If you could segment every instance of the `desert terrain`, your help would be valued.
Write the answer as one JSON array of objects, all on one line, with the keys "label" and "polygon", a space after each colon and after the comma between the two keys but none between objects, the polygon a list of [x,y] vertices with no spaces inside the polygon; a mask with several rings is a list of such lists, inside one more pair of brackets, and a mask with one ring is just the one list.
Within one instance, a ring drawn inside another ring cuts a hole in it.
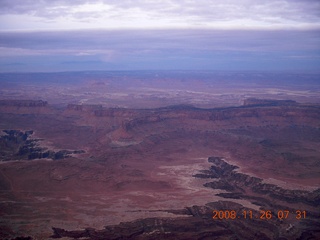
[{"label": "desert terrain", "polygon": [[105,72],[14,74],[0,74],[0,219],[0,238],[5,239],[283,239],[320,239],[320,87],[317,74],[240,72],[165,72],[137,71],[133,72]]}]

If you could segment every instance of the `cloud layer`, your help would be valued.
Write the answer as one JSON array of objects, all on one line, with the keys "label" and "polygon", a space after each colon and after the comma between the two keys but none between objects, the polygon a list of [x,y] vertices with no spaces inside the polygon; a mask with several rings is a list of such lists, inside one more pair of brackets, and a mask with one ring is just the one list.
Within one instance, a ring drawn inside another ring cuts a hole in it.
[{"label": "cloud layer", "polygon": [[78,29],[105,28],[109,29],[120,28],[201,28],[239,29],[248,28],[254,29],[299,28],[320,28],[320,2],[316,0],[217,0],[212,1],[204,0],[160,0],[156,1],[138,0],[134,1],[128,0],[113,0],[95,1],[77,0],[73,1],[59,0],[46,0],[40,1],[24,0],[1,0],[0,17],[1,22],[0,29]]},{"label": "cloud layer", "polygon": [[0,71],[42,71],[141,69],[177,69],[272,70],[293,69],[314,70],[319,69],[320,41],[320,0],[165,0],[120,0],[72,0],[0,0]]}]

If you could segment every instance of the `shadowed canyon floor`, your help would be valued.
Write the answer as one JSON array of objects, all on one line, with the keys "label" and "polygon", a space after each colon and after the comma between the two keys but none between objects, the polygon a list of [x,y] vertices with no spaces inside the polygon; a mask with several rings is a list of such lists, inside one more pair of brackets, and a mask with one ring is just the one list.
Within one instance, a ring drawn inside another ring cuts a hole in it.
[{"label": "shadowed canyon floor", "polygon": [[[320,207],[320,106],[315,104],[300,104],[293,101],[275,101],[247,99],[243,106],[207,109],[197,108],[187,105],[145,109],[106,108],[99,105],[71,104],[64,108],[57,108],[43,101],[20,101],[0,100],[0,158],[0,206],[1,211],[0,226],[1,238],[10,239],[29,236],[34,239],[62,238],[101,239],[316,239],[320,237],[319,211]],[[236,212],[235,219],[228,215],[230,211]]]}]

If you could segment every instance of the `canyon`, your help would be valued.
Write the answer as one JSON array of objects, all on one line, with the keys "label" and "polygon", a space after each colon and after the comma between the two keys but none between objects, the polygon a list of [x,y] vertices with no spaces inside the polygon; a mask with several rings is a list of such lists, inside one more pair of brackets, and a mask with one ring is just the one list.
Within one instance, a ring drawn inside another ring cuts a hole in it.
[{"label": "canyon", "polygon": [[[319,213],[320,205],[320,104],[290,100],[245,98],[242,105],[207,108],[183,104],[144,108],[111,107],[100,104],[71,103],[63,106],[42,100],[20,100],[4,99],[0,101],[0,198],[1,209],[0,229],[1,239],[189,239],[318,239],[320,235]],[[223,213],[233,211],[237,213],[236,218],[214,217],[214,210]],[[280,218],[278,214],[288,210],[288,216]],[[251,214],[244,217],[243,212]]]}]

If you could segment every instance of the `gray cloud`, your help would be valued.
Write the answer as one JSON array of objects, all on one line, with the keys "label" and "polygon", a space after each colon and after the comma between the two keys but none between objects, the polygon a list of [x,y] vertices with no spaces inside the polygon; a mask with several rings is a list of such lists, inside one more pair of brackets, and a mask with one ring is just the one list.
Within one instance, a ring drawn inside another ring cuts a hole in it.
[{"label": "gray cloud", "polygon": [[251,51],[280,51],[300,49],[304,50],[320,48],[320,31],[317,30],[311,31],[250,31],[198,30],[109,30],[101,31],[87,30],[85,31],[53,31],[31,32],[4,32],[0,33],[0,47],[44,50],[63,49],[67,50],[74,49],[92,50],[111,49],[121,50],[134,49],[144,49],[153,50],[157,49],[208,50],[228,50]]},{"label": "gray cloud", "polygon": [[[213,1],[203,0],[170,0],[156,1],[138,0],[134,1],[126,0],[115,0],[95,1],[77,0],[73,1],[53,0],[36,1],[28,0],[0,0],[0,14],[25,14],[47,18],[65,17],[68,16],[78,19],[98,18],[105,14],[113,15],[114,18],[125,18],[126,14],[132,10],[137,9],[147,14],[150,18],[157,19],[167,19],[172,22],[185,22],[190,23],[190,27],[199,24],[202,26],[218,21],[235,21],[244,20],[251,24],[255,21],[268,24],[278,24],[290,22],[293,26],[297,23],[308,24],[312,24],[320,27],[320,1],[316,0],[263,0],[259,1],[253,0],[217,0]],[[112,7],[112,11],[107,13],[102,10],[97,9],[93,11],[85,12],[74,12],[74,7],[89,3],[91,4],[96,2],[103,2],[107,5]]]},{"label": "gray cloud", "polygon": [[79,0],[69,1],[51,0],[53,1],[47,0],[40,1],[28,0],[0,0],[0,6],[1,4],[0,13],[4,14],[8,14],[12,13],[19,14],[40,13],[42,9],[43,10],[49,9],[53,7],[60,7],[58,6],[67,7],[79,5],[90,1]]}]

